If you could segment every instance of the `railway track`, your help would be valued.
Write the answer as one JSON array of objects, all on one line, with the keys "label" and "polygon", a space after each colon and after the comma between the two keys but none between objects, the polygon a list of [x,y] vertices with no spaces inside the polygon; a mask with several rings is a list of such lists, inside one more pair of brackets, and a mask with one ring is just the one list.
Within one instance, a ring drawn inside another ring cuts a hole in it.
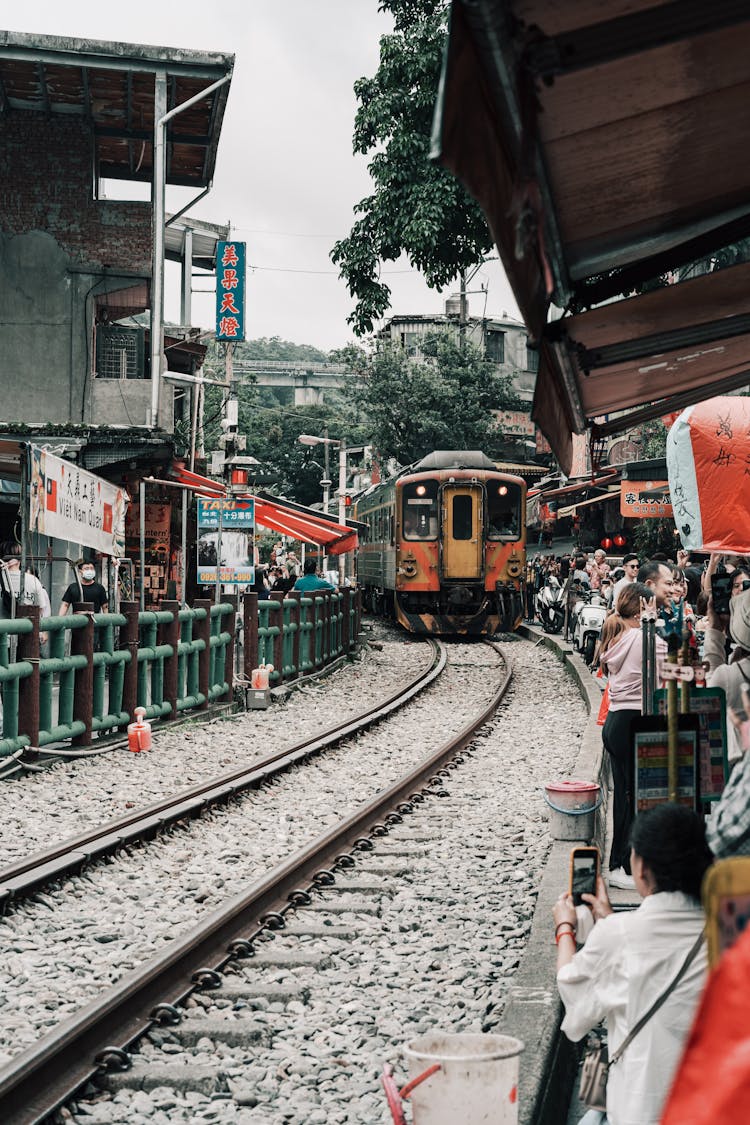
[{"label": "railway track", "polygon": [[0,911],[50,882],[82,870],[91,863],[113,854],[120,848],[147,839],[183,819],[199,816],[210,808],[261,785],[306,760],[373,726],[405,705],[440,676],[446,665],[446,649],[440,642],[430,639],[426,643],[431,655],[420,671],[398,690],[361,713],[250,765],[206,781],[119,818],[94,826],[79,834],[30,855],[0,870]]},{"label": "railway track", "polygon": [[[307,905],[316,890],[334,884],[338,874],[371,849],[372,843],[435,793],[458,763],[456,757],[496,709],[511,680],[512,670],[507,666],[499,686],[485,706],[460,731],[384,790],[213,912],[190,931],[171,941],[161,952],[17,1056],[0,1073],[0,1120],[11,1125],[28,1125],[42,1121],[103,1069],[130,1066],[128,1051],[151,1027],[180,1020],[182,1006],[195,991],[220,985],[224,970],[252,959],[264,938],[285,924],[287,916],[298,907]],[[386,715],[400,703],[392,698],[353,723],[295,747],[214,786],[201,786],[175,803],[164,802],[124,824],[101,826],[87,845],[78,844],[70,863],[86,863],[105,846],[115,849],[133,838],[136,827],[150,834],[171,820],[193,815],[208,800],[225,800],[242,788],[261,784],[273,770],[285,768]],[[45,857],[46,876],[31,863],[5,880],[6,885],[20,879],[29,890],[43,877],[57,878],[64,854]],[[444,649],[426,674],[431,683],[445,663]],[[11,884],[9,894],[22,894],[21,884]],[[421,687],[411,683],[407,692],[410,699]]]}]

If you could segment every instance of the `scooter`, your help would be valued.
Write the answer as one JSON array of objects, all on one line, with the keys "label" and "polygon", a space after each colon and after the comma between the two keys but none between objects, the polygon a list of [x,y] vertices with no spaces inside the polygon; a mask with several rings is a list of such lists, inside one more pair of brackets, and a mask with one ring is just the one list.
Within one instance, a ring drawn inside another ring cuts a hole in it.
[{"label": "scooter", "polygon": [[560,633],[565,620],[565,596],[563,587],[555,575],[550,575],[537,595],[535,605],[537,615],[545,632],[552,633]]},{"label": "scooter", "polygon": [[575,647],[580,653],[586,664],[590,666],[593,661],[596,646],[607,612],[606,600],[597,590],[583,596],[577,604],[575,611],[575,622],[572,633],[573,643]]}]

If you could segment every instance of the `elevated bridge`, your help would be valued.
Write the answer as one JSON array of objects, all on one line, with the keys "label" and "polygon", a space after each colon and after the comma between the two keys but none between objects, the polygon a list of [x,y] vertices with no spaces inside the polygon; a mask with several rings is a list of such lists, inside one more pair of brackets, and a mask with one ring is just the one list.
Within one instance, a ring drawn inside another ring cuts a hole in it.
[{"label": "elevated bridge", "polygon": [[294,406],[317,405],[323,401],[325,390],[335,390],[345,393],[355,379],[355,372],[345,365],[299,361],[235,360],[234,369],[236,377],[252,376],[258,386],[292,390]]}]

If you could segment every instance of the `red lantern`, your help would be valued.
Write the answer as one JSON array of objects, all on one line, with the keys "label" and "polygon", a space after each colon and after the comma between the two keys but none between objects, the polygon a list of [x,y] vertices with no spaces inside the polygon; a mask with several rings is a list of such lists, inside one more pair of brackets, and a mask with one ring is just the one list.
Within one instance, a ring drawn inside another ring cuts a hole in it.
[{"label": "red lantern", "polygon": [[600,546],[605,550],[609,550],[613,547],[613,542],[611,538],[605,536],[600,542]]},{"label": "red lantern", "polygon": [[615,546],[621,548],[625,546],[627,541],[625,537],[621,534],[617,534],[619,535],[615,535],[613,541]]}]

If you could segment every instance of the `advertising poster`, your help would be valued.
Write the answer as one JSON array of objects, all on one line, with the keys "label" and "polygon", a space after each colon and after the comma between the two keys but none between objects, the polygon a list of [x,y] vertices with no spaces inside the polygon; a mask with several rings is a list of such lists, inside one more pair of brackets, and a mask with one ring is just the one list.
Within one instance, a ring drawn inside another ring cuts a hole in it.
[{"label": "advertising poster", "polygon": [[118,558],[123,557],[125,550],[125,516],[129,498],[126,491],[39,447],[30,446],[30,529],[41,534],[89,547],[103,554]]},{"label": "advertising poster", "polygon": [[[149,608],[157,606],[168,594],[171,563],[171,503],[145,503],[144,536],[145,562],[143,581],[145,603]],[[129,506],[126,522],[126,547],[129,557],[134,560],[138,574],[140,569],[140,504],[134,504]]]},{"label": "advertising poster", "polygon": [[[717,801],[722,794],[728,775],[725,692],[720,688],[691,688],[690,712],[699,718],[699,763],[701,800]],[[666,690],[658,689],[654,697],[659,714],[666,714]]]},{"label": "advertising poster", "polygon": [[[654,716],[647,716],[634,720],[635,768],[635,811],[639,812],[667,801],[669,797],[668,778],[668,736],[666,719]],[[696,770],[698,738],[698,719],[691,715],[679,715],[679,723],[677,761],[678,765],[677,802],[696,809],[699,798],[699,776]]]},{"label": "advertising poster", "polygon": [[[197,579],[200,584],[215,584],[217,577],[217,564],[221,566],[220,580],[222,584],[252,584],[254,580],[254,499],[212,499],[200,498],[197,502]],[[218,558],[220,525],[221,523],[220,545],[221,559]]]}]

